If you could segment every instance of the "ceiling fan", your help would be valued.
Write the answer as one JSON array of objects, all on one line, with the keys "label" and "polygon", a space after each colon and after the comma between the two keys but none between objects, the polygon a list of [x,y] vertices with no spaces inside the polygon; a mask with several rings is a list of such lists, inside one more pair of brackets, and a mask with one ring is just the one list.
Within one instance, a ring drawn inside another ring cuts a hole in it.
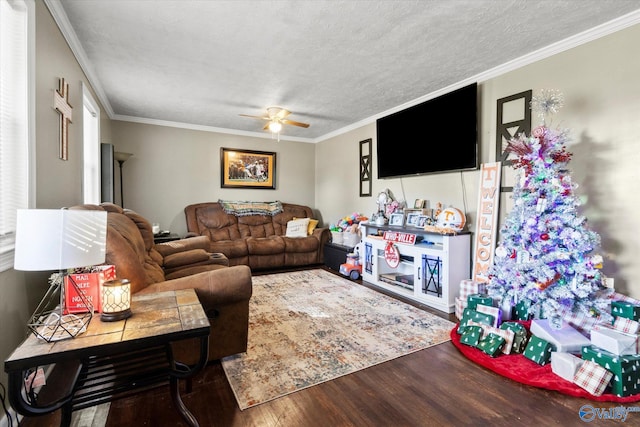
[{"label": "ceiling fan", "polygon": [[308,128],[310,124],[294,121],[286,118],[292,113],[288,110],[280,107],[267,107],[267,116],[257,116],[242,114],[240,116],[259,119],[269,121],[262,129],[271,131],[273,134],[277,134],[279,139],[279,133],[282,129],[282,125],[290,125]]}]

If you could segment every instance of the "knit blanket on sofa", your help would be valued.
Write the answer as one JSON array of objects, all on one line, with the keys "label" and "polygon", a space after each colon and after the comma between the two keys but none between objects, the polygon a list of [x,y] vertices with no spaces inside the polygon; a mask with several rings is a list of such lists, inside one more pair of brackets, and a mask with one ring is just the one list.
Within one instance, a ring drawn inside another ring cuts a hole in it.
[{"label": "knit blanket on sofa", "polygon": [[268,202],[231,201],[218,200],[222,207],[225,213],[237,216],[262,215],[273,216],[284,211],[280,201]]}]

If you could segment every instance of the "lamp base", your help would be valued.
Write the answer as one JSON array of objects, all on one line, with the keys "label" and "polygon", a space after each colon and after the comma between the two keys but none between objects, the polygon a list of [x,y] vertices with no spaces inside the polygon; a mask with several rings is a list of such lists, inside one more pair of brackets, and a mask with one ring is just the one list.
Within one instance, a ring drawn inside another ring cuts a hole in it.
[{"label": "lamp base", "polygon": [[118,312],[106,313],[101,313],[100,320],[105,322],[109,322],[122,320],[127,318],[131,316],[132,314],[131,310],[130,309],[126,309]]},{"label": "lamp base", "polygon": [[80,313],[67,313],[64,301],[64,275],[61,271],[61,279],[51,284],[35,311],[32,315],[28,324],[29,329],[40,339],[50,342],[73,338],[86,331],[87,327],[92,319],[93,309],[91,302],[86,299],[84,293],[78,289],[77,284],[70,277],[69,284],[74,287],[78,296],[88,311]]}]

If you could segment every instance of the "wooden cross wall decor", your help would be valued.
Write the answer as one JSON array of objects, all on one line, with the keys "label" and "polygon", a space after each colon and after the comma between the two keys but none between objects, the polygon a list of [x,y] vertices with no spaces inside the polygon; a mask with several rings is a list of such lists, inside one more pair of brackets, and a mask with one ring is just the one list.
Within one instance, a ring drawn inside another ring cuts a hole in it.
[{"label": "wooden cross wall decor", "polygon": [[68,127],[69,123],[72,123],[72,113],[73,107],[68,103],[69,87],[64,78],[60,78],[59,81],[59,89],[54,92],[54,108],[59,114],[59,158],[63,160],[68,160]]}]

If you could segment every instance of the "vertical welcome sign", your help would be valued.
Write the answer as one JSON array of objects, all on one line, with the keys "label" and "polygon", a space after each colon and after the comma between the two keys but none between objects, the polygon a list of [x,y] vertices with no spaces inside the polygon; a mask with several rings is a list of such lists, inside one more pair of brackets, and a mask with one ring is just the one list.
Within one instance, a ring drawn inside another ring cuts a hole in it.
[{"label": "vertical welcome sign", "polygon": [[496,244],[497,226],[497,221],[499,213],[499,201],[500,193],[499,189],[501,176],[501,162],[495,162],[493,163],[486,163],[481,165],[479,191],[475,237],[475,247],[474,262],[472,280],[480,283],[484,283],[488,282],[488,271],[493,262],[494,252]]}]

